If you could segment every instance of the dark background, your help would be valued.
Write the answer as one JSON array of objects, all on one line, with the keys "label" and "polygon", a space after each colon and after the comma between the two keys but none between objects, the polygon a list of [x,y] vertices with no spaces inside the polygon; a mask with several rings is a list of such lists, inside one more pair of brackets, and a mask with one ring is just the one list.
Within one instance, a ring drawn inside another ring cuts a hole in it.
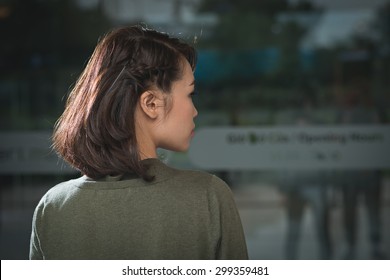
[{"label": "dark background", "polygon": [[[74,0],[0,0],[0,141],[1,227],[1,259],[27,259],[32,211],[46,190],[59,182],[80,175],[63,166],[51,151],[48,141],[45,150],[35,143],[48,140],[56,120],[63,110],[67,94],[83,68],[100,36],[116,26],[140,23],[175,35],[195,44],[199,52],[199,63],[196,71],[197,89],[200,93],[195,100],[199,113],[196,126],[273,126],[281,124],[295,125],[289,116],[286,122],[281,116],[302,111],[309,102],[317,125],[336,125],[342,123],[341,112],[359,103],[377,116],[376,123],[362,119],[354,124],[389,125],[390,118],[390,1],[294,1],[272,0],[257,1],[209,0],[134,1]],[[289,258],[284,253],[283,245],[288,222],[284,209],[286,197],[278,177],[279,171],[206,170],[216,173],[229,183],[235,194],[243,221],[251,257],[256,259]],[[331,235],[336,247],[345,247],[342,212],[344,206],[338,182],[330,180],[327,184],[331,216]],[[383,237],[381,248],[387,259],[390,254],[389,230],[387,226],[390,203],[390,174],[388,169],[374,171],[380,173],[380,219],[384,226],[381,230]],[[302,245],[299,258],[318,259],[314,230],[315,218],[306,202],[302,201],[306,210],[300,238],[309,240]],[[358,199],[358,258],[372,258],[369,238],[370,220],[366,215],[363,197]],[[168,164],[185,168],[193,168],[186,155],[171,153]],[[334,254],[335,259],[344,258],[341,249]],[[52,168],[45,167],[45,160],[52,163]]]}]

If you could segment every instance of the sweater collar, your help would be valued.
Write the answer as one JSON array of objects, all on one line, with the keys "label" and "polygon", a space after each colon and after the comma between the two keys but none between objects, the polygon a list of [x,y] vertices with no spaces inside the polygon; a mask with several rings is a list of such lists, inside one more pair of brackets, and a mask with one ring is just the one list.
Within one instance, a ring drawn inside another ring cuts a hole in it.
[{"label": "sweater collar", "polygon": [[142,185],[154,184],[172,178],[175,172],[175,170],[164,163],[159,159],[155,158],[149,158],[141,161],[148,169],[147,174],[154,177],[154,180],[150,182],[145,181],[136,175],[131,173],[112,176],[108,175],[103,178],[96,180],[90,178],[85,175],[86,181],[98,183],[106,183],[125,182],[129,180],[134,180],[138,181]]},{"label": "sweater collar", "polygon": [[154,176],[154,180],[151,183],[151,184],[159,182],[166,180],[170,178],[174,175],[175,171],[174,169],[168,166],[159,159],[155,158],[149,158],[142,161],[142,162],[148,169],[147,174],[148,172],[148,175]]}]

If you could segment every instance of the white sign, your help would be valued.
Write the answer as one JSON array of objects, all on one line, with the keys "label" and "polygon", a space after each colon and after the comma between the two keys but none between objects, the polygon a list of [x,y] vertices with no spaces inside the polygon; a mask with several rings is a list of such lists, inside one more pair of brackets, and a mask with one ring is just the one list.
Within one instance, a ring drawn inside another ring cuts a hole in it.
[{"label": "white sign", "polygon": [[291,169],[377,169],[390,168],[390,125],[368,125],[350,126],[340,125],[338,126],[307,126],[303,127],[297,126],[255,127],[216,127],[204,128],[197,131],[189,152],[189,157],[193,164],[206,169]]}]

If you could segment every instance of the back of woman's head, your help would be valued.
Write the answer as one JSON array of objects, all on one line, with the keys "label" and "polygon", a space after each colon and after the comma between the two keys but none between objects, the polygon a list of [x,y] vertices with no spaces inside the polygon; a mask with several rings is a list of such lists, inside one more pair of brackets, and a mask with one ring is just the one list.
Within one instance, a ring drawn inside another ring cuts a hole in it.
[{"label": "back of woman's head", "polygon": [[114,175],[128,173],[135,173],[147,180],[145,167],[140,163],[140,159],[135,132],[135,111],[140,95],[144,92],[151,89],[158,89],[169,95],[172,83],[180,79],[182,74],[183,59],[187,60],[194,70],[196,62],[196,53],[193,47],[176,38],[172,38],[163,33],[137,26],[116,29],[109,33],[99,42],[86,67],[76,83],[68,98],[65,110],[57,122],[53,136],[53,147],[68,163],[88,176],[95,179],[108,175]]}]

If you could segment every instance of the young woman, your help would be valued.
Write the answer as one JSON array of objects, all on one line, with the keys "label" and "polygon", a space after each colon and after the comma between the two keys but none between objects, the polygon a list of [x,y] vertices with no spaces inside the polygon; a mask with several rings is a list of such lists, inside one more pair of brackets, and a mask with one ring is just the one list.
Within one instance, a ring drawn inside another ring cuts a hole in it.
[{"label": "young woman", "polygon": [[244,259],[248,257],[242,226],[230,189],[223,181],[212,175],[198,171],[182,171],[168,167],[157,158],[156,149],[161,148],[179,151],[187,151],[195,128],[194,121],[197,111],[192,102],[195,84],[193,72],[196,64],[196,52],[190,45],[162,33],[137,26],[114,29],[100,41],[86,67],[69,96],[64,113],[57,122],[53,136],[54,148],[67,162],[83,174],[80,178],[61,183],[47,192],[37,206],[34,214],[30,250],[30,259]]}]

